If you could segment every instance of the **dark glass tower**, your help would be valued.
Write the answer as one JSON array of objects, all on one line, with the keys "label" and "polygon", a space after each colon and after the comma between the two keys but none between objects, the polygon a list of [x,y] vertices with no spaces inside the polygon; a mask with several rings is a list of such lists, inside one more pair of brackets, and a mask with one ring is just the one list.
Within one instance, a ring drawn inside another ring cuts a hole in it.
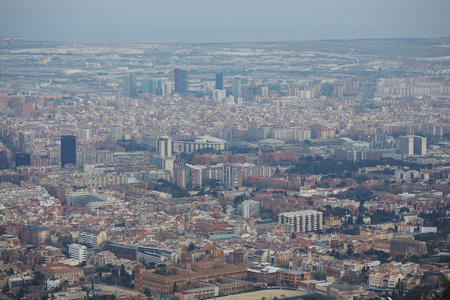
[{"label": "dark glass tower", "polygon": [[216,73],[215,76],[215,89],[219,89],[222,90],[223,88],[223,73]]},{"label": "dark glass tower", "polygon": [[8,159],[7,156],[7,152],[5,151],[0,151],[0,169],[7,169],[8,165],[7,163]]},{"label": "dark glass tower", "polygon": [[175,83],[174,92],[179,93],[189,92],[188,91],[188,72],[187,70],[175,69],[174,72],[174,79]]},{"label": "dark glass tower", "polygon": [[61,136],[61,167],[63,167],[67,164],[71,164],[76,165],[76,137],[72,135],[63,135],[65,136]]},{"label": "dark glass tower", "polygon": [[29,153],[18,153],[16,154],[15,155],[15,160],[16,168],[22,166],[30,166],[31,164],[31,157]]}]

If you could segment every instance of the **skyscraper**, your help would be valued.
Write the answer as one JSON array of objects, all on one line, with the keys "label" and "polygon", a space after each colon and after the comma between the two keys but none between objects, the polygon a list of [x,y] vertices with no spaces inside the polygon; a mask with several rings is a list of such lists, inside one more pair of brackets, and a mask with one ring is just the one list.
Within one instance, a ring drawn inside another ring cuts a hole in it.
[{"label": "skyscraper", "polygon": [[189,92],[188,91],[188,70],[176,69],[174,71],[174,79],[175,83],[174,92],[179,93]]},{"label": "skyscraper", "polygon": [[66,164],[71,164],[76,165],[76,137],[72,135],[64,135],[62,136],[61,137],[61,167],[65,167]]},{"label": "skyscraper", "polygon": [[0,151],[0,169],[7,169],[8,165],[7,160],[8,162],[7,152],[5,151]]},{"label": "skyscraper", "polygon": [[174,160],[172,156],[172,142],[170,138],[166,136],[162,136],[157,139],[157,144],[156,148],[157,152],[157,156],[156,159],[159,160],[160,166],[162,170],[168,170],[172,172],[174,164]]},{"label": "skyscraper", "polygon": [[216,73],[215,76],[215,89],[222,90],[223,88],[223,73]]},{"label": "skyscraper", "polygon": [[137,97],[136,84],[136,78],[135,74],[128,74],[123,76],[123,96],[126,97],[135,98]]},{"label": "skyscraper", "polygon": [[162,157],[172,157],[172,146],[171,139],[168,137],[159,137],[157,140],[157,155],[161,156]]},{"label": "skyscraper", "polygon": [[424,137],[418,136],[414,136],[414,154],[417,155],[426,155],[427,149],[427,139]]},{"label": "skyscraper", "polygon": [[236,98],[241,97],[241,79],[236,77],[233,79],[232,88],[232,95]]},{"label": "skyscraper", "polygon": [[155,80],[144,80],[146,81],[142,81],[142,92],[144,93],[148,93],[155,94],[155,91],[157,87],[157,84]]},{"label": "skyscraper", "polygon": [[419,155],[426,155],[426,138],[424,137],[412,135],[406,135],[408,136],[403,136],[399,137],[399,148],[400,154],[408,156]]},{"label": "skyscraper", "polygon": [[22,166],[30,166],[31,164],[31,155],[28,153],[18,153],[16,154],[15,155],[15,160],[16,168]]}]

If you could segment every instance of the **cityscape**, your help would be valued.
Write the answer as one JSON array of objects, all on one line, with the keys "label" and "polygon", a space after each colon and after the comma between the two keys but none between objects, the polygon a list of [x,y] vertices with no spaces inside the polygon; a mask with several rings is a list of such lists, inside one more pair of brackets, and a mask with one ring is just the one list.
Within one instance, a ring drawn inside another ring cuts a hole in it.
[{"label": "cityscape", "polygon": [[81,42],[39,41],[6,36],[0,39],[0,282],[1,299],[182,299],[308,299],[448,299],[450,282],[450,38],[372,38],[274,42],[168,43]]}]

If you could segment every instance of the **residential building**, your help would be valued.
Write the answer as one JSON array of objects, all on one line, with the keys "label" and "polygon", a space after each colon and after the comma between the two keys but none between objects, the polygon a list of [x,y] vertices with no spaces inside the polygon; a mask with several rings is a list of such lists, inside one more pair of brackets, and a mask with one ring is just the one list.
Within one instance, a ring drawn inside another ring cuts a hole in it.
[{"label": "residential building", "polygon": [[87,251],[87,247],[83,245],[71,243],[68,247],[68,249],[70,257],[71,258],[79,261],[80,263],[86,261]]},{"label": "residential building", "polygon": [[24,226],[22,229],[22,242],[26,244],[40,245],[45,243],[48,238],[49,240],[50,236],[50,232],[48,228],[35,226],[34,225],[30,225],[28,226]]},{"label": "residential building", "polygon": [[86,229],[78,233],[78,243],[81,244],[86,245],[90,247],[96,248],[100,246],[102,244],[107,241],[107,236],[106,232]]},{"label": "residential building", "polygon": [[311,278],[310,273],[308,272],[293,270],[285,269],[281,269],[277,271],[278,275],[278,282],[281,283],[285,283],[289,285],[290,286],[296,287],[298,286],[300,281],[310,280]]},{"label": "residential building", "polygon": [[96,266],[104,266],[108,264],[113,264],[114,262],[117,258],[112,252],[107,251],[104,251],[94,254],[93,259],[93,264]]},{"label": "residential building", "polygon": [[245,200],[241,204],[240,203],[242,216],[246,219],[253,217],[259,216],[260,212],[260,203],[259,201],[251,200]]},{"label": "residential building", "polygon": [[310,210],[302,210],[304,211],[299,211],[280,213],[278,216],[278,223],[281,225],[286,225],[288,232],[307,232],[318,231],[322,230],[322,223],[323,213],[318,211]]}]

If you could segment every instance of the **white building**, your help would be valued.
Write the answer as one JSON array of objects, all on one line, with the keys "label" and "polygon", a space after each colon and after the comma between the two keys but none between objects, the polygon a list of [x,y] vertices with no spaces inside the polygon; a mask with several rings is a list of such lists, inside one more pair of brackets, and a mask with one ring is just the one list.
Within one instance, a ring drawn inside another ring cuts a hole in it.
[{"label": "white building", "polygon": [[242,216],[246,219],[250,218],[251,217],[259,216],[260,212],[260,203],[259,201],[251,200],[245,200],[241,204],[240,203]]},{"label": "white building", "polygon": [[87,229],[83,231],[78,233],[78,243],[81,244],[96,248],[97,247],[103,243],[107,241],[107,236],[106,232],[102,231],[88,230]]},{"label": "white building", "polygon": [[68,247],[70,258],[77,260],[81,263],[81,262],[86,261],[87,249],[87,247],[83,245],[77,244],[70,244]]},{"label": "white building", "polygon": [[280,225],[286,225],[289,232],[310,232],[315,231],[322,230],[323,213],[318,211],[312,210],[302,210],[304,211],[299,211],[280,213],[278,216],[278,221]]}]

